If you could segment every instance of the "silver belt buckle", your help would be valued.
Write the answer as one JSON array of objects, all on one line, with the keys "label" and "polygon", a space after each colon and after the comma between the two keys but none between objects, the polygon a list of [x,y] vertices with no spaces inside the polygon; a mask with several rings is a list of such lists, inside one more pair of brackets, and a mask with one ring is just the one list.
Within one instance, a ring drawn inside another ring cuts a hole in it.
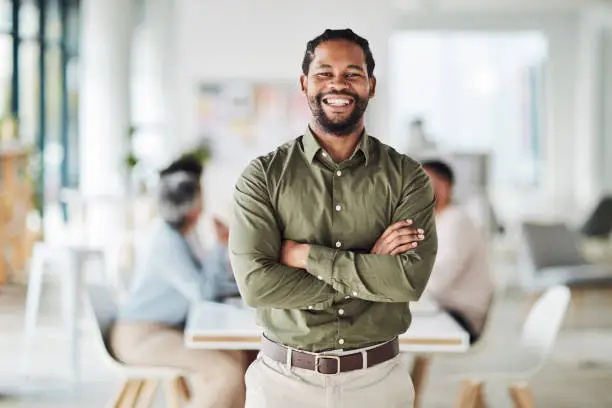
[{"label": "silver belt buckle", "polygon": [[[315,355],[315,364],[314,371],[317,373],[325,375],[335,375],[340,374],[340,356],[319,355]],[[335,373],[331,373],[329,374],[320,372],[319,369],[319,361],[326,359],[335,360],[337,365],[337,368]]]}]

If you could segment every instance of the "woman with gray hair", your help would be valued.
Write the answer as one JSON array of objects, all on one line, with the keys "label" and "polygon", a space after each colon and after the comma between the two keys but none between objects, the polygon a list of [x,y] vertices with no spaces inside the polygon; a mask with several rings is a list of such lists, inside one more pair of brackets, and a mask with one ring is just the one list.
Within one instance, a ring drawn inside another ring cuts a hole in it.
[{"label": "woman with gray hair", "polygon": [[138,266],[126,301],[121,305],[116,323],[111,335],[111,348],[119,360],[132,365],[157,365],[183,368],[193,373],[191,407],[239,408],[244,406],[244,374],[247,364],[245,353],[240,351],[200,350],[186,348],[184,344],[184,327],[190,305],[195,302],[216,300],[220,297],[219,288],[227,288],[232,274],[228,263],[219,261],[220,253],[227,251],[227,242],[220,242],[211,256],[204,256],[196,231],[198,222],[203,210],[200,181],[202,166],[193,159],[183,158],[161,172],[158,194],[158,210],[162,220],[155,227],[151,235],[148,250]]}]

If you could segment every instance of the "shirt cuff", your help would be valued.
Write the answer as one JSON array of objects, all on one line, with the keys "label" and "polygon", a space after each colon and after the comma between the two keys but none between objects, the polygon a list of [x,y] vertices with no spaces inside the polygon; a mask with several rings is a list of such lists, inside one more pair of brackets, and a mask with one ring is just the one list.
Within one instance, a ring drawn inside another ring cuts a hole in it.
[{"label": "shirt cuff", "polygon": [[333,285],[333,265],[337,251],[338,250],[319,245],[310,245],[308,258],[307,261],[307,271],[314,276],[328,284]]}]

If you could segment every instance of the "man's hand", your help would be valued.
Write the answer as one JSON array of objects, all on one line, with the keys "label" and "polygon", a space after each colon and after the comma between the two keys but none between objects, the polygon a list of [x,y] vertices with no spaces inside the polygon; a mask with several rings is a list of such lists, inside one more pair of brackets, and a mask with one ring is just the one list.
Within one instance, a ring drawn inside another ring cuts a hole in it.
[{"label": "man's hand", "polygon": [[294,241],[288,240],[284,240],[281,247],[280,258],[280,262],[285,265],[296,268],[307,269],[307,263],[310,248],[308,244],[301,244]]},{"label": "man's hand", "polygon": [[424,239],[424,230],[409,228],[412,224],[412,220],[404,220],[395,223],[388,227],[376,242],[370,253],[372,254],[389,255],[394,255],[401,254],[416,247],[419,241]]}]

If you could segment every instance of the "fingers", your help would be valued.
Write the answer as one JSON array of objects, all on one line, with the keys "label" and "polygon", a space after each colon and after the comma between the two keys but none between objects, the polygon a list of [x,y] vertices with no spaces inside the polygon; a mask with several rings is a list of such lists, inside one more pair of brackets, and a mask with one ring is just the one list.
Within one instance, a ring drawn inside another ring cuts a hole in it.
[{"label": "fingers", "polygon": [[402,220],[391,225],[387,228],[376,242],[370,253],[375,254],[389,254],[398,247],[415,243],[414,247],[416,247],[416,242],[424,239],[424,230],[420,228],[409,228],[413,224],[413,220]]},{"label": "fingers", "polygon": [[387,236],[395,231],[399,230],[399,229],[408,227],[413,224],[413,220],[401,220],[389,226],[383,233],[379,239],[383,239],[387,237]]},{"label": "fingers", "polygon": [[405,228],[405,229],[398,230],[388,236],[386,240],[379,244],[373,253],[382,254],[392,254],[399,253],[395,250],[400,247],[405,249],[401,253],[418,246],[418,241],[421,241],[425,238],[423,229],[409,229]]},{"label": "fingers", "polygon": [[410,250],[415,248],[418,244],[415,242],[403,245],[397,247],[390,252],[390,255],[395,255],[402,254]]},{"label": "fingers", "polygon": [[411,235],[401,235],[392,240],[387,244],[388,252],[392,251],[396,248],[400,246],[406,245],[410,245],[413,247],[418,247],[418,242],[424,239],[424,235],[415,235],[409,234]]},{"label": "fingers", "polygon": [[413,241],[409,241],[401,242],[401,244],[424,239],[424,229],[401,228],[390,233],[387,237],[382,240],[384,244],[390,244],[395,241],[399,239],[403,241],[407,238]]}]

